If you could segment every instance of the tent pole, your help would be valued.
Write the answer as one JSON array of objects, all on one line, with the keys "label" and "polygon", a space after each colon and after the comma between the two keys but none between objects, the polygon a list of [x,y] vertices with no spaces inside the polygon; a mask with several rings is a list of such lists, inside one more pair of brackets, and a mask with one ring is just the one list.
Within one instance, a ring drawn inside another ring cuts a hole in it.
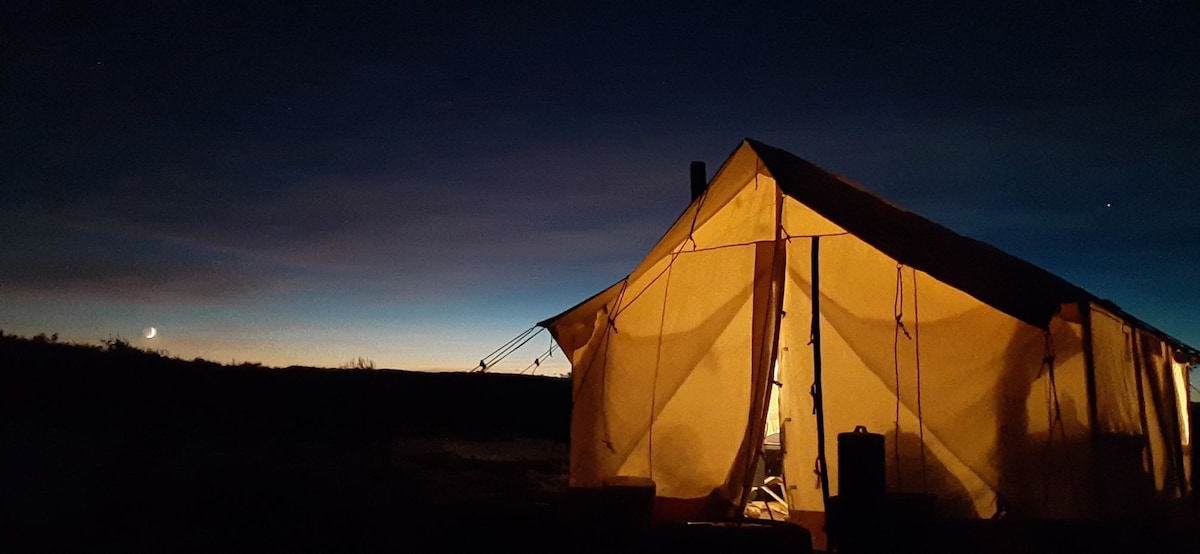
[{"label": "tent pole", "polygon": [[812,322],[811,337],[813,348],[814,371],[813,396],[817,425],[818,468],[821,487],[823,504],[827,515],[829,507],[829,488],[826,455],[825,432],[822,385],[822,367],[820,321],[819,262],[819,237],[815,236],[812,239],[811,255],[812,311]]},{"label": "tent pole", "polygon": [[1077,305],[1080,315],[1082,338],[1082,345],[1085,368],[1085,381],[1088,400],[1088,422],[1094,447],[1100,435],[1100,428],[1098,422],[1098,396],[1096,380],[1093,344],[1093,335],[1091,317],[1091,307],[1088,301],[1079,301]]},{"label": "tent pole", "polygon": [[[1091,442],[1091,461],[1089,465],[1090,476],[1089,483],[1091,489],[1085,498],[1097,499],[1105,487],[1097,470],[1095,462],[1104,446],[1101,442],[1101,430],[1098,414],[1098,395],[1095,360],[1091,305],[1089,301],[1081,300],[1077,304],[1080,314],[1082,350],[1085,369],[1085,382],[1088,405],[1087,416]],[[1101,513],[1106,512],[1109,506],[1100,506]],[[1075,492],[1077,502],[1079,492]]]}]

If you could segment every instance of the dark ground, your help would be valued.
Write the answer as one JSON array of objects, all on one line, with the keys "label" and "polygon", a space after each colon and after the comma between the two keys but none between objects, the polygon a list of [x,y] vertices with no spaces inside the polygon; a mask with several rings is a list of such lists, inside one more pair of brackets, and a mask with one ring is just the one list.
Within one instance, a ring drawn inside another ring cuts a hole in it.
[{"label": "dark ground", "polygon": [[468,514],[498,521],[520,509],[530,513],[565,485],[570,381],[555,378],[480,374],[436,374],[375,370],[276,369],[174,360],[118,344],[101,349],[6,337],[0,338],[0,440],[3,444],[0,516],[4,543],[51,552],[75,545],[90,549],[213,550],[270,545],[346,549],[412,544],[413,533],[428,534],[440,528],[462,530]]},{"label": "dark ground", "polygon": [[[385,551],[490,549],[561,552],[711,550],[803,552],[806,536],[780,525],[730,527],[722,525],[640,527],[621,522],[622,511],[607,513],[566,490],[570,382],[564,379],[492,374],[434,374],[381,370],[276,369],[174,360],[113,343],[106,350],[2,336],[0,350],[0,551]],[[1165,535],[1145,525],[973,521],[930,524],[904,544],[885,537],[885,529],[873,528],[864,534],[889,551],[1004,552],[1193,551],[1196,535]]]}]

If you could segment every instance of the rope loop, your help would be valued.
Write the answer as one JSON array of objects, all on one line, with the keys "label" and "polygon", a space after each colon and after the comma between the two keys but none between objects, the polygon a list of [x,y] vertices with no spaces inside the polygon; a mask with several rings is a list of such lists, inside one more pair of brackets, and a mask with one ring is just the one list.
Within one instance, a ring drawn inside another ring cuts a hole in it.
[{"label": "rope loop", "polygon": [[904,291],[902,275],[903,265],[898,263],[896,264],[896,287],[894,301],[894,318],[898,329],[908,340],[912,340],[912,336],[909,333],[903,322],[904,310]]}]

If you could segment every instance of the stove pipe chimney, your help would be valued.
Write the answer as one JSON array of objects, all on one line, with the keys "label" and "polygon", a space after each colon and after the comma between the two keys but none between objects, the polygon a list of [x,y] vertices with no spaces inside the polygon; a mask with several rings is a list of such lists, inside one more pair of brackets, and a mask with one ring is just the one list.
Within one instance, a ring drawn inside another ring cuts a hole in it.
[{"label": "stove pipe chimney", "polygon": [[694,201],[705,191],[707,184],[706,167],[704,161],[693,161],[690,165],[690,178],[691,200]]}]

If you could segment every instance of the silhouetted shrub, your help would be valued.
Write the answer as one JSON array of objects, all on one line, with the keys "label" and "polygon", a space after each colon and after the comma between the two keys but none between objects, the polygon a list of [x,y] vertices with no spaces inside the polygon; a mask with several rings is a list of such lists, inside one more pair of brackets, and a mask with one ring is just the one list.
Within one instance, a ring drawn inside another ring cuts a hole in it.
[{"label": "silhouetted shrub", "polygon": [[360,356],[350,360],[347,364],[340,365],[338,369],[347,369],[370,370],[376,369],[375,363],[371,360]]}]

